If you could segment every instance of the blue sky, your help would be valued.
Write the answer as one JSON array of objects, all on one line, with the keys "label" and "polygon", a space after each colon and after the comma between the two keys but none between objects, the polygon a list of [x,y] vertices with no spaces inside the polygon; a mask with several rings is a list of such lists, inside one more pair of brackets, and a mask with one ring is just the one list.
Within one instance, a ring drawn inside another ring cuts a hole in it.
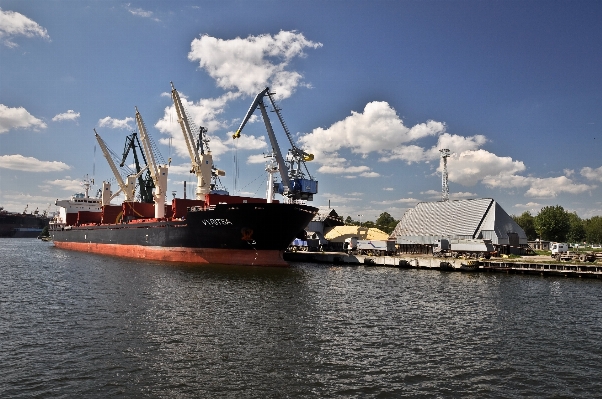
[{"label": "blue sky", "polygon": [[[83,176],[92,174],[97,184],[113,176],[94,139],[94,127],[113,151],[121,154],[126,136],[135,130],[134,107],[138,107],[164,158],[172,157],[168,188],[182,196],[184,180],[190,188],[196,179],[187,172],[190,164],[168,92],[173,81],[197,124],[208,127],[216,166],[228,173],[222,181],[232,194],[264,196],[266,178],[262,154],[269,151],[265,128],[261,122],[247,124],[239,142],[230,139],[256,94],[268,85],[276,93],[285,121],[299,144],[317,157],[307,166],[320,185],[313,204],[327,210],[329,204],[341,215],[373,220],[384,210],[399,218],[418,202],[441,199],[440,148],[449,148],[452,154],[448,161],[451,199],[494,197],[509,214],[536,213],[544,206],[559,204],[585,218],[602,213],[602,3],[583,1],[200,1],[196,2],[42,1],[0,1],[0,205],[11,211],[43,209],[81,190]],[[285,137],[273,117],[282,151],[289,149]]]}]

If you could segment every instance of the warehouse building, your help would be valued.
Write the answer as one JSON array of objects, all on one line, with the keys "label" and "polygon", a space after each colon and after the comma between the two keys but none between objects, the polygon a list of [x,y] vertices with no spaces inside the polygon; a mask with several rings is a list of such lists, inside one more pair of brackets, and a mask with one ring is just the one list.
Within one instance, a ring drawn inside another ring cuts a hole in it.
[{"label": "warehouse building", "polygon": [[478,199],[432,202],[422,202],[406,212],[390,236],[390,240],[395,238],[400,252],[411,253],[432,253],[432,246],[437,240],[444,239],[454,240],[459,239],[481,239],[490,240],[499,254],[522,254],[528,246],[526,233],[502,208],[495,200],[488,198]]}]

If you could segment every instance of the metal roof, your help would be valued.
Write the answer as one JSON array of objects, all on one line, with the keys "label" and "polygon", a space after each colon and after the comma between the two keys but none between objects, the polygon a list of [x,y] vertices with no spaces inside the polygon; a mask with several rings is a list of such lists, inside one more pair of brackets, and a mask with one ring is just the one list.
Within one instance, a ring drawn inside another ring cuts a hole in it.
[{"label": "metal roof", "polygon": [[392,233],[390,237],[399,239],[407,237],[407,241],[422,242],[426,239],[417,239],[417,237],[425,237],[430,242],[442,237],[451,238],[485,238],[490,239],[496,244],[506,244],[508,240],[508,233],[517,233],[521,243],[526,245],[526,234],[502,208],[496,201],[490,198],[477,199],[434,202],[422,202],[406,212]]},{"label": "metal roof", "polygon": [[477,231],[487,212],[493,203],[493,199],[476,199],[472,200],[464,200],[433,202],[422,202],[417,204],[415,208],[407,210],[391,235],[395,237],[398,236],[469,236],[473,237]]}]

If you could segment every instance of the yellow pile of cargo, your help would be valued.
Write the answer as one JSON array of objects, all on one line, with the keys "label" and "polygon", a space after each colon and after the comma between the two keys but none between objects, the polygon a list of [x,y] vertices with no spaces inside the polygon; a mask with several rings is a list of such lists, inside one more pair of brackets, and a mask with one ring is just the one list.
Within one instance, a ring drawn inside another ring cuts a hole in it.
[{"label": "yellow pile of cargo", "polygon": [[345,242],[345,239],[355,237],[360,240],[388,240],[389,235],[381,230],[376,228],[368,228],[356,226],[335,226],[326,231],[324,237],[331,242]]}]

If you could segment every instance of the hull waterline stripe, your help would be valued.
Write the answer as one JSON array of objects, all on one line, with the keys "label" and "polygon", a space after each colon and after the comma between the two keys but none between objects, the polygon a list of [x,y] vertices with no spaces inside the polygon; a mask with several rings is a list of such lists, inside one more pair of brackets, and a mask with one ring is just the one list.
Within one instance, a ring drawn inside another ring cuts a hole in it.
[{"label": "hull waterline stripe", "polygon": [[289,266],[282,256],[282,251],[276,250],[243,250],[227,249],[171,247],[152,247],[136,245],[103,244],[93,243],[62,242],[56,240],[54,244],[57,248],[130,258],[174,262],[179,262],[201,264],[216,264],[262,266]]}]

